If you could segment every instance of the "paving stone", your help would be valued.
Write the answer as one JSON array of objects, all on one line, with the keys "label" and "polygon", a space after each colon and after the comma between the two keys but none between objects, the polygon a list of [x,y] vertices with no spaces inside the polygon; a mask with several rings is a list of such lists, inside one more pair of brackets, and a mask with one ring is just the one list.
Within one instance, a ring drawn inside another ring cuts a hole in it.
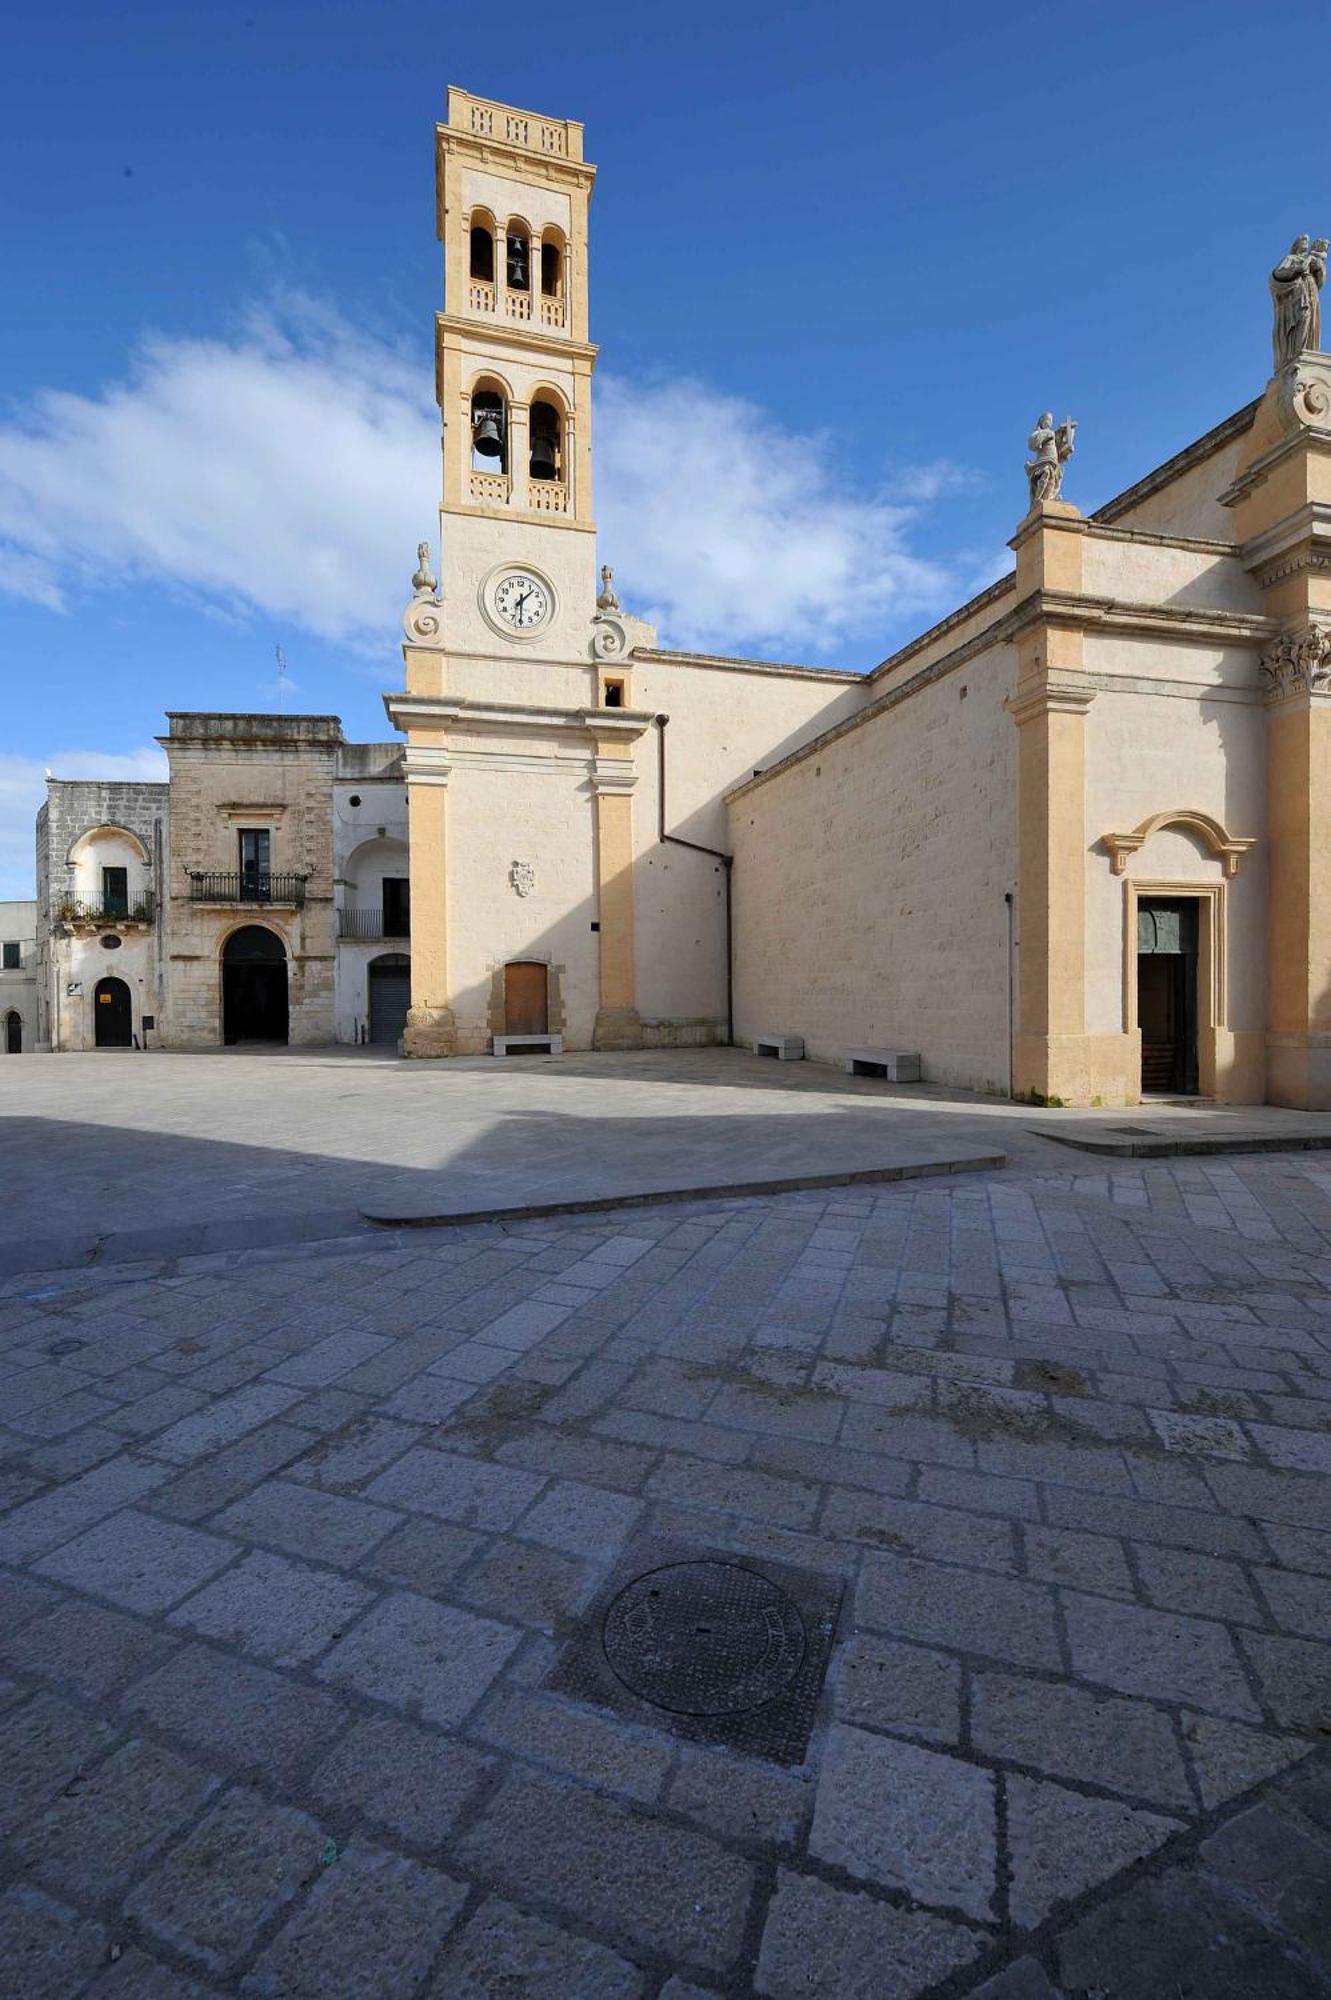
[{"label": "paving stone", "polygon": [[967,2000],[1060,2000],[1060,1996],[1050,1983],[1038,1961],[1030,1957],[1023,1957],[968,1993]]},{"label": "paving stone", "polygon": [[[1247,1520],[1231,1519],[1217,1513],[1107,1495],[1097,1498],[1065,1488],[1050,1487],[1045,1494],[1046,1514],[1051,1527],[1084,1529],[1103,1535],[1117,1535],[1148,1543],[1191,1548],[1209,1554],[1261,1560],[1265,1553],[1256,1531]],[[1211,1477],[1231,1473],[1252,1476],[1247,1467],[1212,1468]],[[1252,1511],[1239,1506],[1231,1511],[1240,1514]]]},{"label": "paving stone", "polygon": [[1014,1568],[1013,1535],[1007,1521],[886,1497],[836,1488],[829,1496],[820,1520],[821,1533],[841,1539],[860,1540],[909,1555],[1007,1572]]},{"label": "paving stone", "polygon": [[324,1845],[323,1831],[305,1814],[289,1807],[269,1805],[253,1792],[236,1789],[226,1794],[198,1825],[125,1900],[125,1912],[164,1945],[198,1960],[217,1976],[231,1972],[250,1950],[262,1931],[318,1872]]},{"label": "paving stone", "polygon": [[1248,1432],[1258,1447],[1272,1463],[1280,1467],[1310,1473],[1331,1474],[1331,1435],[1323,1431],[1302,1430],[1262,1423],[1249,1423]]},{"label": "paving stone", "polygon": [[674,1747],[668,1740],[654,1740],[604,1716],[528,1693],[503,1694],[489,1704],[473,1728],[478,1737],[515,1753],[550,1763],[590,1783],[620,1792],[644,1804],[657,1799],[674,1755]]},{"label": "paving stone", "polygon": [[1209,1621],[1066,1592],[1062,1601],[1076,1675],[1133,1694],[1179,1702],[1252,1720],[1261,1719],[1226,1628]]},{"label": "paving stone", "polygon": [[1049,1528],[1032,1525],[1022,1530],[1027,1572],[1032,1578],[1051,1583],[1068,1584],[1088,1591],[1131,1598],[1136,1592],[1122,1547],[1115,1539],[1066,1528]]},{"label": "paving stone", "polygon": [[1277,1624],[1284,1630],[1310,1637],[1331,1640],[1331,1580],[1260,1567],[1254,1573]]},{"label": "paving stone", "polygon": [[697,1508],[713,1508],[786,1527],[803,1528],[811,1526],[820,1499],[816,1488],[765,1473],[695,1460],[665,1457],[648,1480],[644,1490],[651,1499],[685,1502]]},{"label": "paving stone", "polygon": [[1040,1923],[1058,1903],[1075,1898],[1165,1842],[1184,1827],[1181,1821],[1076,1793],[1052,1782],[1031,1780],[1014,1774],[1007,1779],[1007,1825],[1010,1868],[1009,1901],[1013,1921],[1028,1928]]},{"label": "paving stone", "polygon": [[301,1390],[269,1382],[253,1383],[213,1402],[209,1407],[186,1418],[151,1441],[150,1449],[154,1457],[184,1464],[229,1443],[278,1416],[301,1398]]},{"label": "paving stone", "polygon": [[1167,1450],[1190,1456],[1209,1457],[1241,1461],[1251,1456],[1250,1448],[1238,1424],[1227,1418],[1151,1408],[1147,1413],[1151,1425]]},{"label": "paving stone", "polygon": [[642,1514],[641,1502],[621,1494],[563,1479],[543,1492],[522,1518],[519,1531],[523,1537],[575,1554],[610,1562]]},{"label": "paving stone", "polygon": [[428,1518],[410,1518],[401,1529],[378,1545],[362,1566],[366,1572],[381,1575],[425,1595],[448,1595],[460,1570],[486,1544],[484,1535]]},{"label": "paving stone", "polygon": [[818,1879],[781,1870],[766,1919],[755,1982],[756,1993],[773,2000],[883,2000],[911,2000],[975,1957],[988,1941],[983,1934],[924,1913],[904,1910],[875,1900],[861,1892],[840,1890]]},{"label": "paving stone", "polygon": [[271,1421],[192,1466],[154,1494],[153,1510],[187,1521],[197,1521],[223,1507],[265,1477],[289,1464],[309,1448],[309,1434],[290,1424]]},{"label": "paving stone", "polygon": [[238,1660],[201,1644],[183,1645],[166,1664],[140,1681],[121,1699],[123,1708],[202,1751],[208,1758],[247,1775],[252,1773],[280,1785],[290,1785],[345,1727],[348,1713],[335,1696],[294,1682],[247,1661]]},{"label": "paving stone", "polygon": [[53,1491],[26,1502],[10,1511],[0,1523],[0,1561],[18,1563],[56,1547],[93,1523],[137,1501],[162,1483],[166,1476],[163,1468],[119,1457],[98,1466]]},{"label": "paving stone", "polygon": [[1199,1878],[1194,1870],[1175,1868],[1141,1881],[1099,1907],[1059,1938],[1056,1947],[1061,1983],[1073,1992],[1094,1991],[1111,2000],[1158,2000],[1172,1992],[1214,2000],[1312,2000],[1317,1990],[1287,1944],[1220,1889]]},{"label": "paving stone", "polygon": [[255,1552],[182,1604],[171,1615],[171,1624],[215,1638],[288,1667],[313,1659],[339,1638],[374,1600],[373,1592],[335,1573],[264,1552]]},{"label": "paving stone", "polygon": [[823,1755],[809,1849],[811,1855],[880,1886],[905,1890],[915,1901],[954,1908],[983,1921],[992,1917],[996,1874],[995,1784],[990,1773],[937,1752],[837,1723],[829,1732]]},{"label": "paving stone", "polygon": [[101,1973],[86,1990],[89,2000],[210,2000],[216,1989],[207,1989],[183,1974],[154,1961],[136,1949],[122,1950],[121,1956]]},{"label": "paving stone", "polygon": [[831,1675],[837,1718],[844,1722],[922,1737],[944,1744],[956,1744],[960,1734],[960,1665],[951,1657],[870,1634],[851,1634],[833,1655]]},{"label": "paving stone", "polygon": [[551,1632],[565,1630],[584,1604],[593,1584],[589,1567],[555,1550],[497,1536],[483,1555],[465,1571],[454,1587],[454,1594],[469,1606]]},{"label": "paving stone", "polygon": [[289,1467],[287,1477],[324,1489],[340,1490],[356,1487],[399,1458],[421,1439],[421,1430],[374,1415],[358,1417],[326,1436]]},{"label": "paving stone", "polygon": [[1241,1793],[1306,1755],[1313,1745],[1304,1739],[1271,1735],[1228,1720],[1185,1712],[1180,1729],[1188,1750],[1204,1804],[1210,1809]]},{"label": "paving stone", "polygon": [[971,1735],[979,1752],[1130,1795],[1191,1810],[1192,1794],[1169,1718],[1146,1703],[1095,1693],[1073,1685],[995,1673],[977,1674],[972,1687]]},{"label": "paving stone", "polygon": [[1304,1947],[1319,1965],[1331,1964],[1331,1841],[1305,1829],[1277,1800],[1260,1803],[1237,1815],[1203,1842],[1198,1855],[1201,1867],[1292,1941]]},{"label": "paving stone", "polygon": [[160,1747],[132,1740],[62,1792],[15,1840],[15,1851],[25,1866],[48,1887],[86,1904],[120,1891],[141,1872],[155,1854],[219,1788],[220,1780]]},{"label": "paving stone", "polygon": [[1263,1613],[1242,1570],[1232,1562],[1187,1551],[1139,1546],[1133,1553],[1149,1601],[1160,1608],[1182,1611],[1238,1623],[1262,1624]]},{"label": "paving stone", "polygon": [[697,1819],[727,1837],[766,1846],[794,1844],[799,1838],[814,1806],[814,1787],[809,1773],[778,1769],[768,1764],[715,1751],[684,1748],[668,1793],[668,1803],[675,1812]]},{"label": "paving stone", "polygon": [[209,1525],[242,1539],[272,1543],[315,1562],[355,1566],[401,1522],[401,1515],[363,1500],[320,1491],[284,1480],[270,1480],[225,1510]]},{"label": "paving stone", "polygon": [[446,1838],[492,1768],[493,1761],[475,1749],[396,1718],[375,1715],[358,1722],[319,1765],[310,1780],[311,1796],[332,1811],[364,1816],[418,1847],[435,1848]]},{"label": "paving stone", "polygon": [[316,1671],[322,1680],[350,1687],[369,1698],[414,1713],[443,1726],[458,1724],[476,1704],[521,1641],[518,1631],[462,1610],[400,1592],[374,1608],[323,1660]]},{"label": "paving stone", "polygon": [[1059,1669],[1061,1660],[1048,1591],[1039,1585],[978,1572],[968,1574],[963,1588],[958,1587],[957,1571],[883,1553],[865,1557],[856,1597],[856,1620],[875,1630],[1029,1665]]},{"label": "paving stone", "polygon": [[692,1983],[672,1977],[661,1990],[659,2000],[716,2000],[715,1989],[705,1989]]},{"label": "paving stone", "polygon": [[753,1881],[750,1867],[706,1837],[642,1815],[611,1800],[520,1771],[509,1775],[455,1851],[463,1869],[473,1868],[521,1897],[539,1879],[543,1900],[589,1926],[663,1954],[679,1965],[724,1974],[741,1952]]},{"label": "paving stone", "polygon": [[495,1449],[495,1460],[500,1463],[534,1469],[544,1474],[605,1486],[632,1493],[640,1489],[657,1456],[656,1452],[610,1439],[587,1435],[566,1434],[538,1425],[525,1436],[505,1435]]},{"label": "paving stone", "polygon": [[0,1574],[0,1658],[10,1658],[13,1638],[24,1624],[47,1613],[62,1601],[62,1593],[31,1575]]},{"label": "paving stone", "polygon": [[[884,1494],[904,1495],[910,1482],[910,1465],[879,1454],[850,1450],[842,1444],[831,1445],[812,1443],[806,1440],[765,1436],[752,1439],[749,1449],[749,1463],[755,1467],[817,1483],[834,1483]],[[937,1476],[945,1479],[952,1476],[943,1472]],[[940,1497],[926,1493],[925,1498]]]},{"label": "paving stone", "polygon": [[[480,1906],[451,1949],[437,1982],[430,1988],[430,2000],[520,2000],[598,2000],[639,2000],[646,1986],[642,1973],[605,1947],[563,1931],[501,1899],[491,1896]],[[678,1982],[671,1981],[661,2000]]]},{"label": "paving stone", "polygon": [[63,1790],[113,1744],[116,1732],[107,1723],[91,1719],[57,1696],[41,1693],[0,1720],[0,1835],[10,1834]]},{"label": "paving stone", "polygon": [[1323,1756],[1305,1762],[1284,1783],[1277,1787],[1271,1796],[1283,1804],[1290,1803],[1325,1834],[1331,1835],[1331,1768]]},{"label": "paving stone", "polygon": [[176,1522],[160,1520],[131,1508],[106,1519],[44,1558],[37,1566],[43,1573],[80,1590],[110,1598],[132,1610],[146,1613],[163,1612],[233,1561],[237,1552],[233,1543]]},{"label": "paving stone", "polygon": [[540,1490],[541,1478],[474,1459],[415,1447],[373,1480],[366,1489],[367,1497],[484,1530],[501,1531],[510,1528]]},{"label": "paving stone", "polygon": [[1324,1735],[1331,1734],[1331,1649],[1325,1643],[1299,1638],[1245,1632],[1241,1636],[1242,1649],[1252,1664],[1262,1695],[1278,1725]]},{"label": "paving stone", "polygon": [[330,1335],[271,1370],[268,1379],[281,1384],[307,1388],[324,1386],[350,1373],[353,1368],[394,1343],[387,1337],[366,1330],[348,1329]]},{"label": "paving stone", "polygon": [[870,1452],[880,1452],[894,1459],[967,1469],[976,1468],[975,1447],[946,1420],[922,1415],[899,1415],[867,1405],[853,1404],[847,1410],[839,1441],[852,1448]]},{"label": "paving stone", "polygon": [[467,1897],[466,1885],[395,1854],[357,1843],[324,1869],[303,1905],[262,1953],[240,1989],[257,2000],[365,2000],[408,2000],[417,1993]]},{"label": "paving stone", "polygon": [[107,1935],[100,1925],[83,1918],[30,1886],[19,1884],[0,1895],[0,1958],[6,1990],[20,2000],[68,2000],[71,1994],[78,1993],[106,1954]]},{"label": "paving stone", "polygon": [[[1206,1479],[1220,1506],[1232,1514],[1248,1516],[1261,1520],[1324,1531],[1331,1516],[1331,1480],[1313,1478],[1288,1470],[1269,1471],[1261,1467],[1216,1464],[1207,1468]],[[3,1554],[3,1534],[0,1530],[0,1554]],[[1299,1435],[1288,1431],[1285,1436]]]},{"label": "paving stone", "polygon": [[925,1466],[921,1471],[917,1489],[920,1500],[945,1506],[1029,1520],[1039,1520],[1039,1505],[1034,1482],[1012,1479],[993,1474]]},{"label": "paving stone", "polygon": [[1331,1533],[1272,1524],[1267,1524],[1264,1532],[1278,1563],[1285,1567],[1331,1576]]}]

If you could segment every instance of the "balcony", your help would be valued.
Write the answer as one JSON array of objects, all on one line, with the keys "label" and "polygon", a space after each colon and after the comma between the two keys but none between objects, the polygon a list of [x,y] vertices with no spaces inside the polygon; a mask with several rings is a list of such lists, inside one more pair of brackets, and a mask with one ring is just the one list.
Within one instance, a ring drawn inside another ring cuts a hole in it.
[{"label": "balcony", "polygon": [[530,482],[528,490],[530,507],[534,510],[561,514],[568,511],[567,489],[561,481],[541,480],[533,478]]},{"label": "balcony", "polygon": [[409,916],[377,909],[351,909],[343,908],[338,911],[339,938],[350,940],[381,940],[410,937]]},{"label": "balcony", "polygon": [[308,875],[292,873],[267,873],[200,871],[189,871],[191,903],[240,906],[250,905],[304,907]]},{"label": "balcony", "polygon": [[510,480],[507,474],[492,474],[474,468],[470,473],[470,491],[472,499],[488,504],[508,504],[510,496]]},{"label": "balcony", "polygon": [[154,923],[155,899],[151,890],[127,896],[63,897],[58,904],[57,913],[59,921],[72,928],[104,930],[139,926],[148,927]]}]

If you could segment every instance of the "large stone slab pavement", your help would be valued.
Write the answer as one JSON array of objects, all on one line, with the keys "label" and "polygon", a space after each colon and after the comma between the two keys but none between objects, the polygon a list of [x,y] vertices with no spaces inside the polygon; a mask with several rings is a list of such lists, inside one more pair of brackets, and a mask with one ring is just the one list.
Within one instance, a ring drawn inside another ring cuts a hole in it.
[{"label": "large stone slab pavement", "polygon": [[[1298,1154],[1040,1170],[431,1232],[408,1231],[15,1277],[0,1287],[0,1982],[27,2000],[210,1995],[790,2000],[982,1995],[989,1999],[1331,1996],[1331,1162]],[[646,1533],[843,1579],[843,1618],[805,1763],[783,1769],[546,1692],[546,1676],[608,1571]]]}]

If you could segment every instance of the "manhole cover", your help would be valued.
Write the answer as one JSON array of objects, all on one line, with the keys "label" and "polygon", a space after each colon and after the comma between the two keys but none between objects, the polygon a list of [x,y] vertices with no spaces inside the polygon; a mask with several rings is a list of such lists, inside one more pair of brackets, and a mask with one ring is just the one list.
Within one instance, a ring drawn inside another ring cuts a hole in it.
[{"label": "manhole cover", "polygon": [[754,1709],[774,1699],[795,1679],[805,1658],[805,1623],[790,1596],[771,1580],[740,1565],[714,1561],[671,1564],[638,1577],[616,1597],[605,1614],[602,1636],[606,1657],[614,1673],[635,1695],[657,1707],[686,1716],[723,1716]]}]

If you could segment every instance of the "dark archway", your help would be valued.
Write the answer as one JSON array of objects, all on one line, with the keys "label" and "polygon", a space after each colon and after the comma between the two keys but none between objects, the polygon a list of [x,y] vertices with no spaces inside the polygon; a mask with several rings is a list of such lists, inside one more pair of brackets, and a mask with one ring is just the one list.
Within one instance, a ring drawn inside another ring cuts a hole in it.
[{"label": "dark archway", "polygon": [[243,1041],[287,1042],[289,1033],[288,971],[285,948],[279,936],[265,926],[247,925],[234,932],[224,944],[222,963],[223,1009],[223,1038],[227,1046]]},{"label": "dark archway", "polygon": [[133,1045],[132,997],[129,986],[123,979],[108,976],[98,980],[94,994],[94,1039],[96,1048],[127,1048]]},{"label": "dark archway", "polygon": [[369,1040],[374,1045],[396,1046],[404,1032],[410,1000],[410,957],[402,953],[385,953],[371,960],[368,970]]},{"label": "dark archway", "polygon": [[23,1045],[22,1026],[22,1018],[16,1010],[11,1010],[6,1014],[4,1029],[5,1053],[12,1054],[21,1053]]}]

